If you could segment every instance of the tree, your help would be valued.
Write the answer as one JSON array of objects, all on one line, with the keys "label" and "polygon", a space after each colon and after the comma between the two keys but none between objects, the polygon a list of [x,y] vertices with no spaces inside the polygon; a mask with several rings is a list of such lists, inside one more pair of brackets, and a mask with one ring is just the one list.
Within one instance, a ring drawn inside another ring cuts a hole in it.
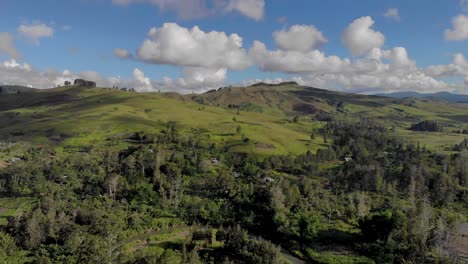
[{"label": "tree", "polygon": [[194,249],[190,252],[189,257],[188,263],[191,264],[202,264],[202,263],[198,254],[197,250],[195,249]]},{"label": "tree", "polygon": [[109,175],[107,180],[107,184],[106,186],[108,191],[109,197],[113,200],[115,200],[116,195],[117,191],[117,188],[119,181],[120,176],[117,174],[112,174],[110,175]]},{"label": "tree", "polygon": [[9,234],[5,233],[2,231],[0,231],[0,258],[3,262],[1,263],[22,263],[26,262],[25,256],[24,255],[18,248],[15,243],[15,239],[11,236]]},{"label": "tree", "polygon": [[161,255],[158,263],[162,264],[166,264],[181,263],[181,256],[171,249],[166,249],[162,255]]},{"label": "tree", "polygon": [[412,125],[410,129],[412,130],[419,131],[440,132],[442,132],[443,128],[442,124],[436,121],[426,120]]},{"label": "tree", "polygon": [[299,116],[295,115],[297,116],[294,116],[293,121],[294,123],[298,123],[299,121]]},{"label": "tree", "polygon": [[373,243],[378,241],[378,240],[382,241],[386,241],[392,230],[393,226],[392,213],[388,211],[383,212],[375,213],[364,218],[359,221],[359,227],[362,233],[365,240]]},{"label": "tree", "polygon": [[302,213],[299,217],[299,233],[302,243],[306,242],[311,241],[316,238],[320,227],[320,220],[318,216],[310,212],[304,212],[306,213]]}]

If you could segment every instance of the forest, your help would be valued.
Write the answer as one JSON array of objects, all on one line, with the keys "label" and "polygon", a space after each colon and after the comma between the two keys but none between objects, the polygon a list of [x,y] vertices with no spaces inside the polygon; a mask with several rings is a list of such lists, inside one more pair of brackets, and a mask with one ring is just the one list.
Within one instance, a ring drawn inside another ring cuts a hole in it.
[{"label": "forest", "polygon": [[[460,260],[451,248],[460,224],[468,220],[468,146],[465,139],[449,153],[433,151],[417,143],[407,143],[393,136],[390,129],[372,120],[364,119],[353,122],[330,119],[321,129],[313,129],[311,137],[323,137],[329,146],[314,153],[308,151],[302,154],[274,155],[263,158],[250,154],[234,153],[220,143],[194,133],[182,132],[176,122],[169,122],[157,133],[140,132],[127,134],[124,138],[129,144],[123,146],[110,137],[103,145],[75,147],[58,150],[46,144],[32,145],[17,162],[0,170],[0,193],[8,202],[27,201],[20,213],[6,218],[0,232],[0,258],[5,263],[455,263]],[[8,145],[1,150],[8,151]]]}]

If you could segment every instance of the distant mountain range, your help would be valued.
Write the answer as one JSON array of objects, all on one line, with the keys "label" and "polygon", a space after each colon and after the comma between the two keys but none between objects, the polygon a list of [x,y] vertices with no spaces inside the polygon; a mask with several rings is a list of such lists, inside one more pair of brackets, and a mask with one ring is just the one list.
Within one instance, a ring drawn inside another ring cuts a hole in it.
[{"label": "distant mountain range", "polygon": [[19,93],[28,92],[34,92],[38,90],[36,89],[23,86],[15,85],[0,85],[0,94],[3,93],[16,93],[21,92]]},{"label": "distant mountain range", "polygon": [[454,103],[468,103],[468,95],[455,94],[453,93],[447,92],[429,93],[407,92],[398,92],[394,93],[383,93],[377,94],[375,95],[396,98],[419,98],[436,99],[443,100]]}]

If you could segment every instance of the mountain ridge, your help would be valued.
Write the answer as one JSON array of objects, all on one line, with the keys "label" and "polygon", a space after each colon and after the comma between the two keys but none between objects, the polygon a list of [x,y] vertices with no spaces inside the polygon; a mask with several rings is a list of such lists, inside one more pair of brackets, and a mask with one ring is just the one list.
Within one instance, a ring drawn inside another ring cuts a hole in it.
[{"label": "mountain ridge", "polygon": [[448,92],[426,93],[422,93],[410,91],[405,92],[385,93],[379,93],[374,95],[401,99],[408,98],[429,99],[433,99],[444,100],[446,101],[454,103],[468,103],[468,95],[458,94]]}]

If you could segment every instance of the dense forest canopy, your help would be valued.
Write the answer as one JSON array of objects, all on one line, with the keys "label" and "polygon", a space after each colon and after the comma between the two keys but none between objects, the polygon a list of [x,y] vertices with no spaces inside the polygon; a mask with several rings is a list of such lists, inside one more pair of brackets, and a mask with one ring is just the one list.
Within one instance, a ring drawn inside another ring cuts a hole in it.
[{"label": "dense forest canopy", "polygon": [[[448,263],[451,257],[446,254],[453,228],[465,220],[468,201],[468,150],[465,145],[451,155],[434,153],[423,146],[403,143],[391,135],[388,129],[374,122],[364,119],[357,122],[332,121],[317,134],[328,137],[332,145],[315,153],[308,152],[298,155],[273,156],[260,160],[252,155],[240,155],[226,151],[224,147],[193,135],[180,133],[175,123],[168,123],[166,128],[156,134],[140,132],[128,136],[132,146],[121,148],[110,142],[105,147],[90,147],[84,150],[71,150],[60,153],[45,145],[31,147],[18,162],[0,171],[0,193],[10,199],[30,199],[31,206],[18,215],[9,217],[0,237],[3,257],[11,263],[31,261],[41,263],[284,263],[288,256],[324,263]],[[325,248],[332,252],[338,248],[349,253],[340,257],[320,254]],[[166,242],[158,236],[159,232],[168,233]],[[179,236],[179,240],[171,240],[169,235]],[[132,244],[135,240],[144,244]]]}]

